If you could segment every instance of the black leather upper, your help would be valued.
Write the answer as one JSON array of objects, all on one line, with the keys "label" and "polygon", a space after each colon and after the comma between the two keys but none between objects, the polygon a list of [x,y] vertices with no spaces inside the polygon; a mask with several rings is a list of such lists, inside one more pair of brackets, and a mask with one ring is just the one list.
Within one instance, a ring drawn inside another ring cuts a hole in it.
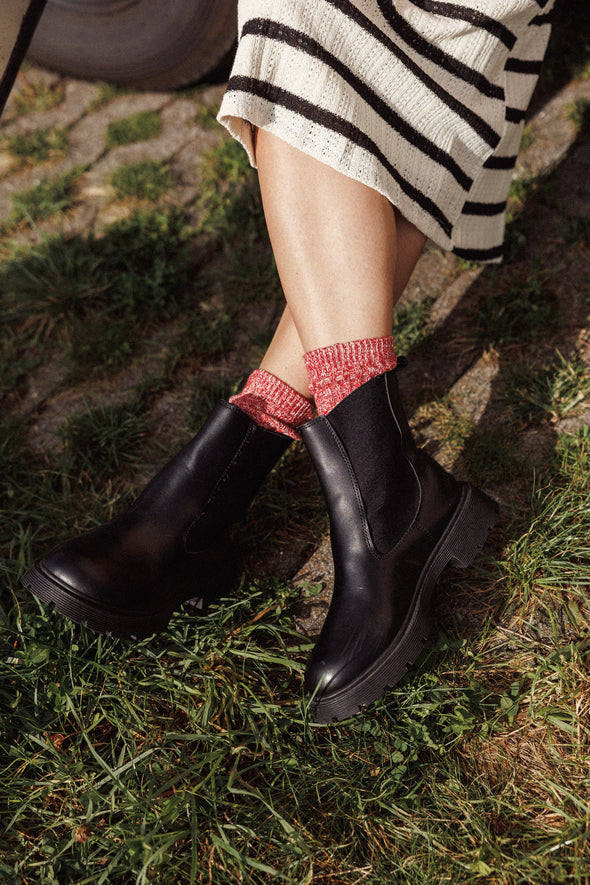
[{"label": "black leather upper", "polygon": [[307,668],[306,685],[308,692],[334,692],[353,681],[390,645],[409,612],[420,576],[460,497],[462,487],[431,458],[415,446],[400,400],[395,370],[371,380],[352,393],[329,413],[303,426],[302,437],[316,467],[328,507],[335,574],[334,592],[327,618]]},{"label": "black leather upper", "polygon": [[111,522],[67,542],[39,562],[38,571],[64,589],[65,593],[107,610],[143,613],[173,608],[176,602],[193,597],[208,599],[230,589],[235,570],[235,559],[228,532],[230,525],[243,517],[259,485],[291,441],[289,437],[258,427],[240,408],[221,401],[196,437],[155,476],[131,508]]}]

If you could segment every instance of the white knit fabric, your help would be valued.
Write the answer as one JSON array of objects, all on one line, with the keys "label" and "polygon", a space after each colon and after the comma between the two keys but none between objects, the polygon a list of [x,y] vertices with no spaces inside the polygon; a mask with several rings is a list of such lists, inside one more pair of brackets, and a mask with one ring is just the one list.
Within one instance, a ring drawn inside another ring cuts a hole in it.
[{"label": "white knit fabric", "polygon": [[383,193],[411,221],[437,244],[471,260],[494,261],[501,259],[505,202],[514,167],[524,119],[550,33],[551,0],[360,0],[240,0],[238,9],[240,37],[234,67],[219,114],[220,121],[243,143],[254,165],[251,125],[266,129],[311,156]]}]

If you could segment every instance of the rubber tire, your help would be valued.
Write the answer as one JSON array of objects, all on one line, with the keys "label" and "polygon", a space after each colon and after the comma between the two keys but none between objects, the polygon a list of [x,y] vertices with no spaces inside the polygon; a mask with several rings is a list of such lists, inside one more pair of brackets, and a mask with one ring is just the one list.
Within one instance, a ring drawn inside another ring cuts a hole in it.
[{"label": "rubber tire", "polygon": [[159,0],[49,0],[28,52],[29,59],[42,66],[82,79],[101,80],[135,88],[158,90],[173,89],[195,83],[222,65],[235,44],[237,27],[237,0],[169,0],[164,4]]}]

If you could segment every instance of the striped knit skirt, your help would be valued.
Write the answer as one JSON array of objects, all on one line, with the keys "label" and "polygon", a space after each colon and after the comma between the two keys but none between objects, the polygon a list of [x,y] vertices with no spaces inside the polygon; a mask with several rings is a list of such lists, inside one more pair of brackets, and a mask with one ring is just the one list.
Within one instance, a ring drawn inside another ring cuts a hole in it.
[{"label": "striped knit skirt", "polygon": [[501,260],[506,199],[514,168],[526,110],[537,79],[550,31],[552,0],[292,0],[239,0],[239,42],[235,62],[218,118],[245,147],[253,164],[252,126],[263,128],[314,158],[384,194],[400,212],[438,245],[467,259],[487,262]]}]

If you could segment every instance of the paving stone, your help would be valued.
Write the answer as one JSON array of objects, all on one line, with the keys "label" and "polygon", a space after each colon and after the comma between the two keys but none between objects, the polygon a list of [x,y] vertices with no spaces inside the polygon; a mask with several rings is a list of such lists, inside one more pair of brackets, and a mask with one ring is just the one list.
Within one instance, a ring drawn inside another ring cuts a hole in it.
[{"label": "paving stone", "polygon": [[458,264],[456,258],[449,253],[443,252],[433,244],[429,242],[419,260],[402,296],[400,307],[405,304],[417,302],[430,298],[438,300],[441,294],[457,275],[458,271]]},{"label": "paving stone", "polygon": [[483,271],[483,266],[475,269],[463,272],[446,288],[438,298],[433,306],[430,316],[430,321],[434,330],[441,327],[459,305]]},{"label": "paving stone", "polygon": [[576,414],[565,418],[560,421],[557,426],[558,433],[576,434],[583,426],[590,426],[590,408],[586,408]]},{"label": "paving stone", "polygon": [[492,393],[492,389],[499,372],[498,360],[494,354],[485,352],[452,387],[450,393],[454,411],[459,415],[470,420],[475,424],[479,423],[489,404]]},{"label": "paving stone", "polygon": [[17,118],[2,127],[2,134],[8,136],[52,128],[68,128],[82,118],[89,110],[93,101],[95,101],[99,93],[98,87],[93,84],[69,80],[64,83],[64,101],[55,107],[48,110],[34,112]]}]

